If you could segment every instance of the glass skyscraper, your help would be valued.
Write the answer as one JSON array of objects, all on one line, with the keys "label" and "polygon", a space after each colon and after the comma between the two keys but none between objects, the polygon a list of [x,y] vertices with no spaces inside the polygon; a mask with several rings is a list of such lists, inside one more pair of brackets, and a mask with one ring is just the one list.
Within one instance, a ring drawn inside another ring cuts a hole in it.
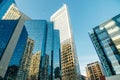
[{"label": "glass skyscraper", "polygon": [[[45,60],[43,60],[43,56],[45,55],[45,48],[46,40],[46,36],[47,32],[46,34],[47,30],[47,22],[44,20],[29,20],[25,22],[25,26],[27,30],[29,36],[27,36],[34,40],[34,44],[33,53],[37,53],[35,52],[40,51],[41,52],[41,56],[38,57],[41,57],[40,68],[41,71],[42,69],[41,73],[40,72],[39,70],[40,75],[41,74],[42,74],[44,73],[43,70],[44,72],[43,67],[44,69],[44,64]],[[44,80],[44,76],[42,76],[43,78]]]},{"label": "glass skyscraper", "polygon": [[[40,69],[39,68],[39,72],[38,76],[39,76],[38,80],[53,80],[53,64],[54,66],[53,60],[54,62],[53,58],[54,48],[53,49],[54,45],[54,31],[53,26],[54,26],[52,22],[47,21],[43,20],[29,20],[25,22],[25,26],[27,30],[28,34],[29,37],[34,40],[34,46],[33,53],[34,53],[38,51],[42,52],[41,53],[41,57],[40,55],[41,58],[39,67]],[[58,46],[60,42],[59,41],[59,40],[57,41],[58,43],[57,42]],[[59,58],[55,59],[57,60],[58,59],[59,61]],[[59,66],[61,65],[58,65],[59,69],[60,68]],[[57,53],[59,57],[59,55],[57,52],[56,55]],[[59,70],[61,69],[57,70],[60,72]],[[59,35],[58,36],[59,38]]]},{"label": "glass skyscraper", "polygon": [[[10,45],[8,44],[11,44],[10,40],[13,41],[11,40],[13,33],[15,36],[15,32],[14,32],[17,25],[19,21],[18,20],[14,21],[7,20],[9,21],[4,20],[0,20],[0,39],[1,37],[0,42],[0,48],[1,46],[0,51],[0,76],[3,77],[4,77],[5,73],[7,69],[8,64],[10,59],[10,57],[12,54],[11,50],[12,52],[14,49],[14,46],[16,44]],[[8,48],[10,49],[7,48],[10,47],[11,47],[12,48]],[[6,52],[7,49],[8,52]],[[13,46],[13,47],[12,47],[10,46]],[[15,41],[16,43],[16,40]]]},{"label": "glass skyscraper", "polygon": [[91,39],[95,48],[99,58],[102,64],[102,66],[104,70],[105,76],[110,76],[120,74],[120,15],[118,15],[116,16],[102,24],[92,29],[89,33]]},{"label": "glass skyscraper", "polygon": [[[20,20],[1,20],[0,27],[1,25],[1,30],[0,34],[1,32],[0,36],[1,34],[1,38],[0,45],[1,43],[1,48],[0,52],[1,50],[0,57],[0,76],[3,77],[4,77],[8,67],[9,63],[9,62],[12,63],[10,60],[12,60],[10,59],[14,57],[11,57],[15,55],[16,54],[12,54],[15,52],[17,44],[18,44],[18,41],[20,37],[20,35],[22,31],[24,26],[23,25],[24,21],[30,19],[24,15],[23,15],[18,19]],[[13,64],[15,62],[13,59]],[[19,63],[19,59],[18,57],[18,61]],[[18,62],[17,64],[19,64]],[[19,53],[19,50],[18,51]]]},{"label": "glass skyscraper", "polygon": [[17,73],[20,66],[20,62],[23,56],[26,44],[28,35],[26,30],[24,26],[22,30],[19,38],[15,49],[12,56],[10,61],[9,64],[8,69],[6,73],[6,78],[9,79],[16,79]]},{"label": "glass skyscraper", "polygon": [[67,8],[67,7],[65,4],[61,7],[63,8],[61,8],[51,16],[51,21],[54,22],[54,29],[56,29],[60,31],[60,41],[61,45],[60,43],[61,49],[61,63],[62,73],[61,71],[62,75],[62,80],[80,80],[80,72],[78,60],[75,46],[73,38],[72,31],[71,27],[70,20]]}]

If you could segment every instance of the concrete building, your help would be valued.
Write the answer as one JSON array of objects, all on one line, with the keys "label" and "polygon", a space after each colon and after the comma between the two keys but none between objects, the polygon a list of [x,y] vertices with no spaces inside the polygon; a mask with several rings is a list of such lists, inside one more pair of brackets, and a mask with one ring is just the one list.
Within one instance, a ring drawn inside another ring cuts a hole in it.
[{"label": "concrete building", "polygon": [[61,51],[61,63],[62,73],[61,71],[62,76],[62,80],[80,80],[80,75],[79,77],[80,73],[79,66],[77,55],[75,46],[72,33],[71,25],[69,16],[67,8],[67,7],[65,4],[61,7],[63,8],[61,8],[51,16],[51,21],[54,22],[54,29],[56,29],[60,31],[60,35]]},{"label": "concrete building", "polygon": [[87,64],[86,71],[88,80],[106,80],[102,78],[105,76],[104,75],[102,71],[102,69],[100,63],[97,61],[89,64]]}]

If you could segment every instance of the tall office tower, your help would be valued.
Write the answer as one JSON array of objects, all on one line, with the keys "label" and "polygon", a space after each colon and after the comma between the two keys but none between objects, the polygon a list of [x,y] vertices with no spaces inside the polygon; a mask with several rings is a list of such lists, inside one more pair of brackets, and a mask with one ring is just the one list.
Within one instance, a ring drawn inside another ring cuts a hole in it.
[{"label": "tall office tower", "polygon": [[66,4],[65,6],[64,4],[62,8],[61,8],[55,13],[51,16],[51,21],[55,22],[54,23],[54,28],[60,30],[60,35],[61,51],[61,60],[62,76],[62,80],[80,80],[79,78],[80,74],[79,65],[76,51],[74,42],[72,33],[70,21],[68,12]]},{"label": "tall office tower", "polygon": [[113,75],[120,74],[120,41],[119,43],[120,39],[120,15],[118,15],[116,16],[104,23],[94,28],[93,29],[93,30],[89,32],[89,34],[95,48],[99,58],[102,64],[102,66],[104,70],[105,76],[109,76]]},{"label": "tall office tower", "polygon": [[[22,15],[19,20],[2,20],[0,21],[1,29],[0,34],[1,32],[0,36],[1,34],[1,39],[0,43],[1,45],[0,60],[0,76],[3,77],[4,77],[8,67],[10,61],[13,56],[14,52],[15,52],[16,46],[18,43],[19,37],[20,39],[20,35],[22,31],[23,29],[24,31],[23,26],[24,21],[28,18],[24,16],[26,15]],[[12,60],[15,62],[17,61]]]},{"label": "tall office tower", "polygon": [[[32,52],[34,45],[34,40],[33,40],[29,38],[28,37],[25,49],[23,56],[21,60],[20,66],[17,74],[17,80],[27,80],[28,78],[29,71],[31,60]],[[38,57],[39,57],[39,56],[38,55]],[[38,64],[38,63],[37,62],[37,64]]]},{"label": "tall office tower", "polygon": [[[33,53],[38,52],[36,51],[40,51],[41,56],[38,57],[41,57],[39,68],[41,69],[39,69],[38,80],[53,80],[53,68],[54,62],[53,64],[54,59],[53,61],[53,55],[54,51],[53,49],[54,45],[53,41],[54,43],[53,39],[54,41],[54,34],[53,23],[48,21],[42,20],[29,20],[25,22],[25,26],[27,30],[29,37],[35,41],[34,46]],[[58,42],[57,44],[61,43],[57,40]],[[57,49],[56,47],[56,52],[57,52],[58,47]],[[58,59],[59,61],[59,58],[55,59],[57,60]],[[58,69],[56,72],[58,71],[60,72]],[[56,53],[57,54],[59,55],[60,54]],[[58,65],[57,65],[58,67],[60,66]],[[59,35],[58,36],[59,38]]]},{"label": "tall office tower", "polygon": [[40,59],[40,55],[41,55],[40,51],[37,51],[36,53],[32,55],[31,60],[30,68],[29,70],[29,74],[28,77],[29,75],[28,80],[38,80],[39,69]]},{"label": "tall office tower", "polygon": [[102,78],[104,77],[100,63],[97,61],[89,64],[87,64],[86,71],[88,79],[89,80],[106,80]]},{"label": "tall office tower", "polygon": [[0,13],[1,11],[0,15],[0,19],[14,19],[15,20],[19,18],[22,14],[17,8],[15,4],[15,1],[13,0],[0,0]]}]

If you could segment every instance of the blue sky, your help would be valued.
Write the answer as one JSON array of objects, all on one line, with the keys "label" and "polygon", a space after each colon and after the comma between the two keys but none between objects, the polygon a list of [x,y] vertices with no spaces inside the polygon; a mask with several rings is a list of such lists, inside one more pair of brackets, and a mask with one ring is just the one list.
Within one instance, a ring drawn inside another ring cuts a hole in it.
[{"label": "blue sky", "polygon": [[33,19],[44,19],[49,20],[51,15],[59,9],[64,3],[67,4],[68,8],[69,8],[69,12],[71,20],[71,22],[74,38],[75,40],[77,53],[80,66],[81,72],[84,75],[86,75],[85,68],[86,64],[87,64],[91,62],[95,62],[93,61],[99,60],[96,53],[91,41],[89,37],[88,32],[89,31],[94,27],[102,23],[111,18],[120,13],[120,0],[16,0],[16,3],[19,9],[27,15]]}]

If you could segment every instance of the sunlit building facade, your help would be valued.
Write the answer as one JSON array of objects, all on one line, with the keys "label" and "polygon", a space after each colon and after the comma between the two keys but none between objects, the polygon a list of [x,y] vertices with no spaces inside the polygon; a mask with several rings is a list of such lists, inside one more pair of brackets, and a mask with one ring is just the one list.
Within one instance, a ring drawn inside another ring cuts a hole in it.
[{"label": "sunlit building facade", "polygon": [[12,3],[7,11],[2,18],[2,19],[7,20],[8,20],[15,19],[13,20],[19,19],[22,14],[18,9],[14,3]]},{"label": "sunlit building facade", "polygon": [[64,4],[62,8],[61,8],[51,16],[51,21],[55,22],[54,23],[54,29],[56,29],[60,31],[60,35],[61,51],[61,63],[62,73],[61,71],[62,76],[62,80],[80,80],[80,72],[78,60],[76,51],[74,42],[72,33],[70,21],[68,12],[66,4],[65,6]]},{"label": "sunlit building facade", "polygon": [[3,20],[8,19],[13,19],[11,20],[15,19],[13,20],[19,19],[22,14],[18,9],[16,6],[15,1],[13,0],[0,0],[0,19],[5,19]]},{"label": "sunlit building facade", "polygon": [[12,4],[15,4],[15,1],[13,0],[0,0],[0,19],[2,19],[2,18],[5,14],[9,8]]},{"label": "sunlit building facade", "polygon": [[104,23],[94,28],[93,29],[93,30],[89,32],[89,34],[95,48],[99,58],[102,64],[102,66],[104,70],[105,76],[110,76],[120,74],[120,41],[119,43],[120,39],[120,15],[118,15],[116,16]]},{"label": "sunlit building facade", "polygon": [[[99,62],[97,60],[96,62],[92,62],[94,63],[87,64],[86,71],[88,79],[88,80],[105,80],[105,79],[104,75],[102,71],[102,68]],[[103,78],[104,78],[104,79],[103,79]]]}]

